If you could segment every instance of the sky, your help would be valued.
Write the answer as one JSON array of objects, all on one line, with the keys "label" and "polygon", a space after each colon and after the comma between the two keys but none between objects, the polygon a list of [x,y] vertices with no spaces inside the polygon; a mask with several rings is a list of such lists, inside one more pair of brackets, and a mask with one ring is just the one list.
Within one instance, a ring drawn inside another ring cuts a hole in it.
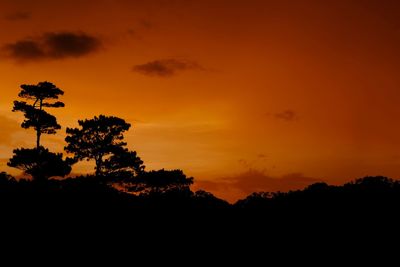
[{"label": "sky", "polygon": [[[15,147],[35,147],[34,130],[22,130],[19,126],[23,118],[21,114],[10,112],[22,84],[33,84],[49,80],[65,91],[65,108],[53,111],[63,128],[56,136],[43,136],[43,144],[60,153],[64,148],[65,127],[77,127],[77,120],[101,114],[121,117],[133,125],[126,137],[130,148],[137,151],[148,169],[182,169],[187,175],[195,178],[195,189],[201,188],[231,201],[242,198],[252,192],[298,189],[319,181],[337,184],[368,175],[383,175],[400,179],[400,108],[399,104],[400,68],[400,2],[390,0],[297,0],[263,0],[92,0],[0,0],[0,164],[0,170],[16,173],[5,165]],[[81,163],[74,167],[74,173],[93,172],[93,164]]]}]

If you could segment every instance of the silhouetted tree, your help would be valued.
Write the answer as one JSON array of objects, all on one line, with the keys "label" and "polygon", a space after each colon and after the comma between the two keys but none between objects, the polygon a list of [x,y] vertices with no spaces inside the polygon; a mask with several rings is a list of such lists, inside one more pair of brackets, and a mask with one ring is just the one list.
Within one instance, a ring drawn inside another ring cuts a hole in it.
[{"label": "silhouetted tree", "polygon": [[59,101],[53,101],[59,98],[59,96],[64,94],[64,92],[53,84],[49,82],[41,82],[36,85],[21,85],[21,90],[18,96],[30,102],[22,101],[14,101],[14,105],[13,112],[20,111],[24,113],[25,119],[21,125],[24,129],[34,128],[37,136],[36,141],[36,148],[40,149],[40,139],[42,134],[55,134],[57,130],[61,128],[57,121],[56,117],[46,112],[43,108],[55,108],[64,107],[64,103]]},{"label": "silhouetted tree", "polygon": [[14,150],[14,155],[9,161],[7,165],[21,170],[27,175],[31,175],[34,180],[41,181],[47,180],[48,178],[56,176],[64,177],[71,172],[71,164],[74,162],[70,159],[63,160],[63,155],[60,153],[56,154],[56,153],[49,152],[49,150],[42,147],[38,147],[40,148],[28,149],[23,148]]},{"label": "silhouetted tree", "polygon": [[[112,171],[127,169],[139,168],[140,159],[136,159],[136,155],[128,153],[124,148],[127,144],[123,140],[124,138],[123,133],[129,130],[131,125],[121,118],[101,115],[99,117],[95,117],[92,119],[82,120],[78,121],[80,128],[67,128],[67,136],[65,140],[68,144],[65,148],[66,151],[74,154],[76,160],[89,160],[94,159],[96,164],[95,168],[97,177],[107,174],[107,170]],[[131,166],[125,162],[128,158],[132,159]],[[118,157],[122,160],[117,164]],[[115,158],[106,158],[112,156]]]},{"label": "silhouetted tree", "polygon": [[56,176],[64,176],[69,174],[71,170],[71,165],[73,162],[69,159],[63,161],[63,155],[50,152],[40,145],[41,134],[55,134],[57,130],[61,128],[57,121],[56,117],[46,112],[44,108],[55,108],[64,107],[64,103],[56,100],[65,93],[53,84],[49,82],[41,82],[36,85],[21,85],[21,92],[17,95],[27,101],[14,101],[13,112],[19,111],[23,112],[25,119],[21,125],[24,129],[34,128],[36,132],[36,148],[32,149],[23,148],[14,150],[14,156],[8,161],[8,166],[23,170],[25,174],[31,175],[34,180],[46,180],[51,177]]},{"label": "silhouetted tree", "polygon": [[162,169],[156,171],[144,172],[139,175],[133,179],[132,183],[128,186],[128,190],[134,192],[142,194],[164,193],[170,191],[181,191],[190,190],[190,185],[194,184],[193,183],[193,177],[188,177],[180,170],[166,170]]},{"label": "silhouetted tree", "polygon": [[354,186],[354,185],[362,188],[366,188],[375,190],[382,189],[386,189],[394,187],[399,182],[392,179],[382,176],[376,176],[374,177],[368,176],[360,179],[356,179],[356,180],[349,183],[345,184],[345,186]]},{"label": "silhouetted tree", "polygon": [[129,151],[127,148],[117,147],[113,152],[113,154],[108,158],[104,160],[103,171],[105,173],[111,177],[115,177],[121,180],[125,178],[131,178],[143,172],[145,168],[142,161],[135,151]]}]

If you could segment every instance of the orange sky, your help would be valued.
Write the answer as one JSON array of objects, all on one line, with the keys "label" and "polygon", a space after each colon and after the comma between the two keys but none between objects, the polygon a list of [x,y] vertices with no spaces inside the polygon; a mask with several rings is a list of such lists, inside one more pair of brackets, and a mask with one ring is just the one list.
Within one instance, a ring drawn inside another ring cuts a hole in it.
[{"label": "orange sky", "polygon": [[[23,115],[10,112],[21,83],[35,83],[46,80],[53,82],[65,91],[66,108],[54,112],[64,127],[76,126],[76,120],[102,114],[119,116],[134,124],[127,137],[130,148],[137,150],[148,169],[180,168],[199,182],[197,186],[213,192],[218,196],[233,200],[254,191],[298,188],[319,180],[337,183],[367,175],[383,175],[400,178],[399,106],[400,66],[400,3],[391,0],[379,1],[328,1],[186,0],[131,0],[57,0],[0,0],[0,89],[0,170],[13,171],[4,165],[14,146],[34,146],[34,133],[17,127]],[[62,151],[65,127],[58,136],[45,136],[43,142],[56,151]],[[80,164],[74,168],[74,172],[92,171],[92,165]]]}]

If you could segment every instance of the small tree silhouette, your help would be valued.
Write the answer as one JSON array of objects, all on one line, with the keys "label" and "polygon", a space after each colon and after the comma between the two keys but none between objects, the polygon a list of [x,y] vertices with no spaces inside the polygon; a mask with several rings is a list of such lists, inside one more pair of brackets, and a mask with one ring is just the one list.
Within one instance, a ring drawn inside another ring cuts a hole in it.
[{"label": "small tree silhouette", "polygon": [[129,130],[131,125],[121,118],[101,115],[90,119],[78,121],[80,128],[67,128],[67,136],[65,140],[68,144],[65,148],[66,151],[74,154],[76,160],[95,160],[95,172],[97,176],[102,176],[110,174],[115,174],[128,171],[139,172],[143,169],[141,160],[137,157],[136,152],[130,152],[124,147],[128,144],[122,141],[124,138],[123,133]]},{"label": "small tree silhouette", "polygon": [[24,113],[25,120],[21,125],[24,129],[34,128],[37,136],[36,141],[36,148],[40,149],[40,139],[42,134],[55,134],[57,130],[62,128],[57,122],[56,117],[46,112],[43,108],[59,108],[65,106],[63,102],[57,101],[51,101],[59,98],[59,96],[64,94],[64,92],[53,84],[49,82],[41,82],[36,85],[21,85],[21,90],[18,96],[31,102],[31,103],[24,101],[14,101],[14,105],[13,112],[20,111]]},{"label": "small tree silhouette", "polygon": [[51,177],[56,176],[63,177],[67,175],[71,172],[71,164],[73,163],[71,159],[63,160],[63,156],[62,153],[55,153],[49,152],[49,150],[42,147],[38,147],[40,148],[28,149],[23,148],[14,150],[14,155],[9,161],[7,165],[24,171],[24,173],[32,176],[34,180],[39,181],[44,181]]}]

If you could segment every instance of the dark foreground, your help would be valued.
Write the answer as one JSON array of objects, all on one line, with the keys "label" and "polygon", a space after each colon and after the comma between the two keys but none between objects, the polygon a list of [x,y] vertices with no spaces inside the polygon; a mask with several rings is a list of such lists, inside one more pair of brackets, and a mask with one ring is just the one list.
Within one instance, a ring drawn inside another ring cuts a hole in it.
[{"label": "dark foreground", "polygon": [[19,181],[4,175],[0,179],[0,207],[3,212],[17,213],[22,216],[42,213],[46,216],[62,215],[87,217],[109,215],[134,218],[138,220],[143,219],[140,215],[145,213],[170,219],[173,215],[182,216],[210,216],[214,218],[225,217],[235,217],[243,219],[243,215],[250,220],[282,221],[287,218],[298,220],[319,219],[329,218],[333,219],[350,218],[396,216],[400,210],[400,182],[384,177],[366,177],[341,186],[331,186],[324,183],[318,183],[301,190],[284,193],[254,193],[247,197],[232,204],[217,198],[210,193],[203,191],[192,192],[189,188],[158,191],[137,195],[121,191],[95,177],[85,177],[39,182],[23,180]]},{"label": "dark foreground", "polygon": [[319,264],[334,263],[348,257],[363,261],[370,257],[395,256],[392,251],[398,247],[398,237],[400,202],[400,183],[383,177],[369,177],[341,186],[331,186],[324,184],[315,184],[301,191],[274,194],[260,193],[254,194],[232,205],[205,192],[174,191],[138,196],[121,192],[95,179],[78,178],[61,181],[51,180],[44,183],[11,180],[3,176],[0,182],[0,203],[2,218],[2,240],[8,250],[15,251],[23,250],[34,251],[42,263],[55,255],[57,261],[67,262],[73,258],[72,265],[85,259],[92,264],[108,257],[112,258],[111,266],[121,261],[145,262],[149,265],[160,263],[166,264],[195,262],[209,265],[234,263],[236,259],[245,260],[246,266],[258,265],[260,261],[269,262],[277,259],[282,263],[311,261]]}]

